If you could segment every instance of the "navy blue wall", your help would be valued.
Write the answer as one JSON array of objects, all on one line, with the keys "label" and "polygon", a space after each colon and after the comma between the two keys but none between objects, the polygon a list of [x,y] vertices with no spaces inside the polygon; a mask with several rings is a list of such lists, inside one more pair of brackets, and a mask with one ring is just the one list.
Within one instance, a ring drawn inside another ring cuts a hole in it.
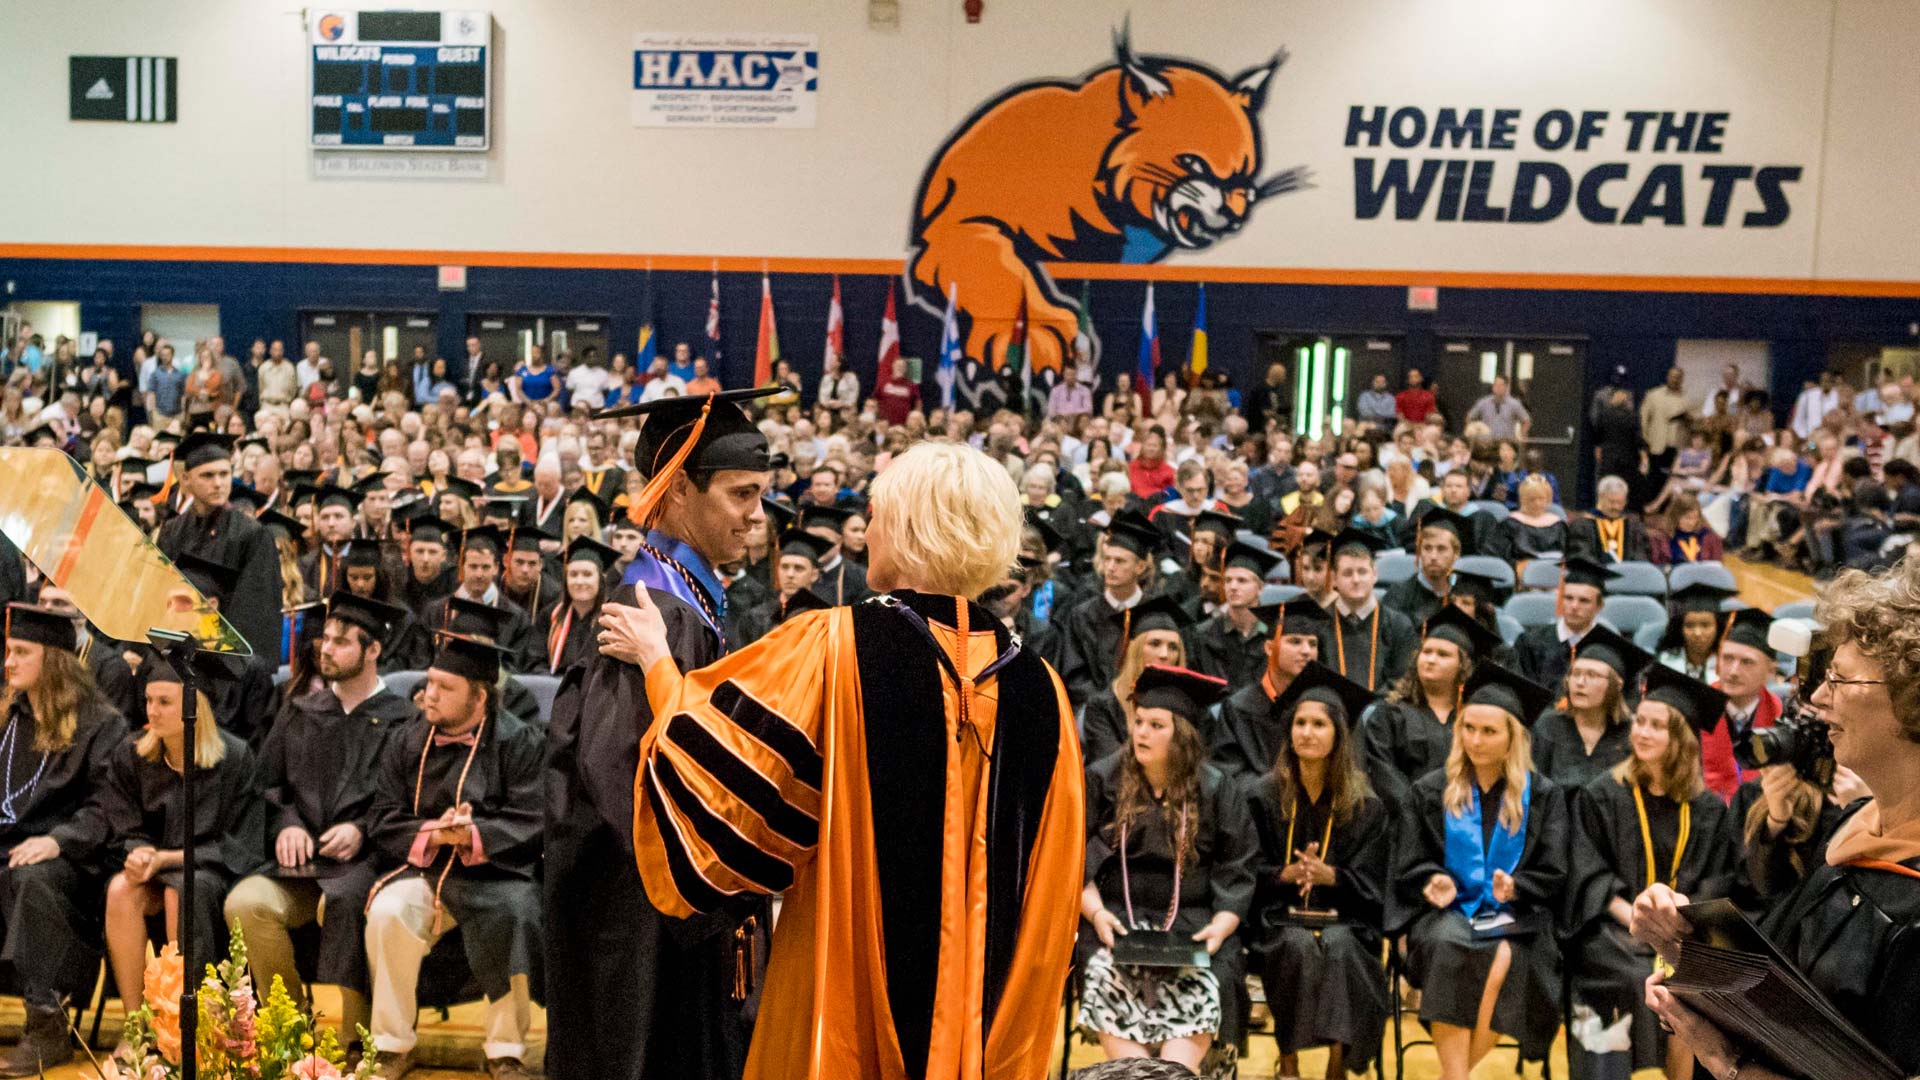
[{"label": "navy blue wall", "polygon": [[[1254,378],[1256,331],[1273,329],[1407,334],[1406,360],[1430,369],[1435,335],[1450,333],[1580,336],[1589,339],[1589,382],[1596,386],[1617,364],[1639,388],[1658,383],[1682,338],[1764,339],[1771,343],[1775,403],[1784,411],[1803,380],[1822,368],[1831,342],[1910,343],[1909,324],[1920,320],[1920,300],[1692,293],[1442,289],[1438,313],[1408,312],[1404,287],[1215,284],[1208,287],[1210,357],[1242,387]],[[118,340],[124,357],[137,337],[141,303],[219,304],[223,331],[235,353],[254,337],[284,338],[296,354],[297,313],[304,309],[436,311],[442,351],[459,357],[469,313],[588,314],[608,316],[612,348],[630,352],[641,321],[645,272],[472,267],[465,292],[440,292],[433,266],[0,259],[0,277],[14,281],[16,300],[79,301],[83,327]],[[816,274],[775,274],[773,286],[783,350],[809,382],[819,369],[832,278]],[[702,350],[710,277],[708,272],[656,271],[651,276],[657,330],[663,343],[686,339]],[[1091,293],[1095,325],[1104,342],[1103,374],[1133,368],[1144,283],[1096,280]],[[759,306],[759,274],[721,274],[724,382],[741,385],[750,377]],[[841,277],[848,357],[869,386],[889,279],[874,274]],[[1190,282],[1156,284],[1163,363],[1185,364],[1196,289]],[[938,350],[939,318],[901,305],[902,354],[932,360]],[[1061,288],[1078,297],[1081,282],[1068,280]]]}]

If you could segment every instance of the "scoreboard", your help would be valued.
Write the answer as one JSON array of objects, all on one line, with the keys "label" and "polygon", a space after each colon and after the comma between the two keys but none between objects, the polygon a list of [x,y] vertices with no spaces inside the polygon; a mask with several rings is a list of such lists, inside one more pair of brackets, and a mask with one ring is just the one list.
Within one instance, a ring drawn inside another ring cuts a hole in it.
[{"label": "scoreboard", "polygon": [[313,9],[310,31],[311,147],[323,149],[375,149],[485,151],[489,146],[491,90],[490,65],[491,15],[475,11],[360,11]]}]

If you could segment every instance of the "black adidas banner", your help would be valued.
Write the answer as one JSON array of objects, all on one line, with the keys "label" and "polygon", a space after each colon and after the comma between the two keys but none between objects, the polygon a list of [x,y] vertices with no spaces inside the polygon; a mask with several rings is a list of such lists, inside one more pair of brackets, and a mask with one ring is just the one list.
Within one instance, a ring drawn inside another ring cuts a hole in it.
[{"label": "black adidas banner", "polygon": [[174,123],[177,119],[177,59],[171,57],[105,56],[71,56],[70,61],[70,120]]}]

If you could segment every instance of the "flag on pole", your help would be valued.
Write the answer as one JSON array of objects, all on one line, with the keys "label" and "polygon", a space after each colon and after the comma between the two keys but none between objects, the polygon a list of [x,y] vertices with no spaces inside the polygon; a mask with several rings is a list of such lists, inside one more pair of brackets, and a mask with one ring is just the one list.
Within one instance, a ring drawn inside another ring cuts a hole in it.
[{"label": "flag on pole", "polygon": [[1140,400],[1140,416],[1151,415],[1152,392],[1160,357],[1153,283],[1149,280],[1146,292],[1142,315],[1142,327],[1137,365],[1134,381],[1136,393]]},{"label": "flag on pole", "polygon": [[900,342],[894,283],[890,280],[881,328],[881,332],[878,350],[875,384],[891,376],[893,363],[900,357]]},{"label": "flag on pole", "polygon": [[941,391],[941,408],[950,412],[954,409],[955,389],[960,365],[964,359],[959,336],[957,305],[957,283],[950,282],[941,338],[936,379]]},{"label": "flag on pole", "polygon": [[1027,329],[1028,317],[1028,307],[1026,297],[1023,291],[1005,351],[1005,363],[1002,372],[1010,390],[1018,388],[1019,400],[1016,404],[1016,411],[1025,414],[1028,410],[1031,391],[1031,365],[1028,361]]},{"label": "flag on pole", "polygon": [[780,359],[780,349],[770,288],[770,277],[763,271],[763,285],[758,328],[753,385],[758,387],[772,384],[774,363]]},{"label": "flag on pole", "polygon": [[721,332],[719,283],[716,263],[712,278],[710,303],[706,323],[706,335],[708,342],[708,357],[710,374],[720,371],[721,351]]},{"label": "flag on pole", "polygon": [[643,280],[641,304],[641,321],[636,352],[636,370],[644,374],[649,370],[657,354],[657,343],[654,325],[654,310],[650,269]]},{"label": "flag on pole", "polygon": [[1192,334],[1189,361],[1189,385],[1198,385],[1208,366],[1208,340],[1206,324],[1206,296],[1204,282],[1198,285],[1198,297]]},{"label": "flag on pole", "polygon": [[824,356],[844,359],[844,345],[843,312],[839,279],[836,273],[833,279],[833,289],[827,323]]},{"label": "flag on pole", "polygon": [[[1094,326],[1091,317],[1091,279],[1084,280],[1079,299],[1079,308],[1075,346],[1078,354],[1087,356],[1090,365],[1093,359]],[[1069,378],[1078,377],[1076,372],[1069,370],[1063,372],[1063,376]],[[1072,364],[1063,364],[1064,369]]]}]

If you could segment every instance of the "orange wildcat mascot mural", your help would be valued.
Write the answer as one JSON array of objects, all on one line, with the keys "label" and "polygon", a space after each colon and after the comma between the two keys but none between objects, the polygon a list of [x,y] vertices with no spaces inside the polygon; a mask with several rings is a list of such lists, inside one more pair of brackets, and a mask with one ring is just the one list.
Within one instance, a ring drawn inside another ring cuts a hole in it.
[{"label": "orange wildcat mascot mural", "polygon": [[1258,201],[1306,186],[1307,170],[1293,167],[1261,181],[1262,147],[1258,114],[1285,54],[1231,78],[1194,62],[1133,55],[1124,29],[1115,37],[1116,61],[1077,81],[1039,81],[1013,87],[975,111],[942,146],[923,178],[916,202],[906,288],[921,308],[940,315],[951,284],[957,286],[957,305],[968,321],[965,355],[999,370],[1023,298],[1028,315],[1028,355],[1035,370],[1057,372],[1074,351],[1078,305],[1056,288],[1043,264],[1054,261],[1148,263],[1179,250],[1200,250],[1240,230]]}]

